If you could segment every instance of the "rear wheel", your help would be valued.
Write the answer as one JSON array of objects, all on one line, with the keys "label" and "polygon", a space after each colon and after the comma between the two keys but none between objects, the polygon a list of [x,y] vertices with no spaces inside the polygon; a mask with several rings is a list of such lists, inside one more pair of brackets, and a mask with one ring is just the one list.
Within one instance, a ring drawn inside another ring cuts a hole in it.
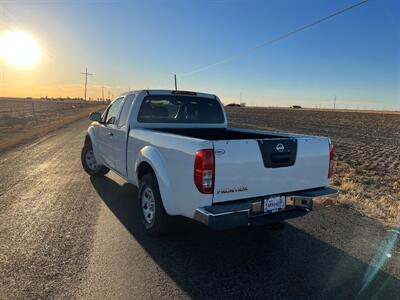
[{"label": "rear wheel", "polygon": [[95,158],[92,146],[90,142],[86,142],[82,150],[81,155],[81,159],[82,165],[84,169],[89,175],[94,176],[102,176],[109,172],[109,170],[107,167],[97,164],[97,162]]},{"label": "rear wheel", "polygon": [[167,214],[164,208],[160,194],[158,184],[155,175],[150,173],[143,176],[140,181],[139,188],[139,197],[140,211],[142,222],[147,233],[153,236],[158,236],[166,233],[170,228],[171,221],[171,217]]}]

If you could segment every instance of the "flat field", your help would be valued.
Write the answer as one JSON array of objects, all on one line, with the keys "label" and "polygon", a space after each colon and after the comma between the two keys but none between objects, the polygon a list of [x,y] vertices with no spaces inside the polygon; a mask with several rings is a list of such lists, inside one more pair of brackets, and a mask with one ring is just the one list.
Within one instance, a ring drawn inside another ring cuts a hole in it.
[{"label": "flat field", "polygon": [[367,216],[381,220],[385,225],[394,226],[399,226],[400,222],[400,113],[395,112],[349,111],[265,108],[253,107],[240,108],[235,106],[227,109],[229,123],[230,127],[254,128],[314,135],[327,136],[331,138],[335,146],[336,160],[335,174],[331,181],[333,185],[340,188],[341,192],[338,197],[325,200],[331,203],[350,207]]},{"label": "flat field", "polygon": [[73,122],[86,116],[92,111],[99,110],[103,110],[105,106],[102,103],[77,100],[52,100],[32,99],[10,98],[0,98],[0,153],[17,145],[42,136],[51,131]]}]

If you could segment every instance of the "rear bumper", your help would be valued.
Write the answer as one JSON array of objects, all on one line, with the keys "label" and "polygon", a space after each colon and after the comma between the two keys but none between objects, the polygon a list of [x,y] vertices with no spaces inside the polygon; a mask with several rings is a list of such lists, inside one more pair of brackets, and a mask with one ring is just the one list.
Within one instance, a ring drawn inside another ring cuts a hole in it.
[{"label": "rear bumper", "polygon": [[327,187],[296,192],[285,194],[286,198],[286,208],[276,213],[266,214],[263,211],[263,200],[267,197],[260,197],[213,205],[196,209],[194,219],[204,224],[213,229],[227,229],[245,226],[256,225],[261,225],[303,216],[312,210],[314,198],[337,195],[338,191],[337,189]]}]

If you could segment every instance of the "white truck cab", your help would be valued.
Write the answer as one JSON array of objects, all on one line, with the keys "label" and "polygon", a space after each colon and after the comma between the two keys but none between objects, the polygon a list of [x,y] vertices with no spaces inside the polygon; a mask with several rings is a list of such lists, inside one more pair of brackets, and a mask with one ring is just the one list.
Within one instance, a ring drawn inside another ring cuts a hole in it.
[{"label": "white truck cab", "polygon": [[127,181],[139,187],[139,198],[143,224],[148,233],[156,235],[168,230],[170,217],[179,215],[198,220],[211,228],[220,229],[276,222],[304,215],[312,210],[313,198],[336,194],[337,190],[328,186],[333,167],[333,146],[328,138],[266,131],[229,128],[223,105],[217,96],[209,94],[183,91],[159,90],[140,90],[126,93],[116,98],[103,113],[95,112],[89,116],[93,122],[89,127],[82,153],[82,164],[87,173],[93,176],[103,176],[111,169]]}]

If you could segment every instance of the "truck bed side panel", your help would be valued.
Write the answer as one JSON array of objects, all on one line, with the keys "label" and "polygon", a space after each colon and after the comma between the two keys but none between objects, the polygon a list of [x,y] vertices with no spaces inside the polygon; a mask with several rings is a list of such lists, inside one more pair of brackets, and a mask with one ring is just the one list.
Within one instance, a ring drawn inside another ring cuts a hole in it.
[{"label": "truck bed side panel", "polygon": [[[212,148],[212,142],[165,133],[144,129],[134,129],[129,132],[128,151],[128,165],[129,181],[138,186],[135,169],[143,159],[149,159],[149,163],[155,163],[153,168],[156,173],[160,189],[161,195],[165,208],[170,215],[181,215],[192,218],[196,208],[212,204],[212,194],[201,194],[197,189],[194,183],[194,163],[195,153],[201,149],[208,149]],[[152,158],[146,158],[146,153],[142,152],[156,152],[158,162],[162,160],[162,163],[152,162]],[[153,150],[148,151],[149,147]],[[146,148],[146,151],[141,151]]]}]

